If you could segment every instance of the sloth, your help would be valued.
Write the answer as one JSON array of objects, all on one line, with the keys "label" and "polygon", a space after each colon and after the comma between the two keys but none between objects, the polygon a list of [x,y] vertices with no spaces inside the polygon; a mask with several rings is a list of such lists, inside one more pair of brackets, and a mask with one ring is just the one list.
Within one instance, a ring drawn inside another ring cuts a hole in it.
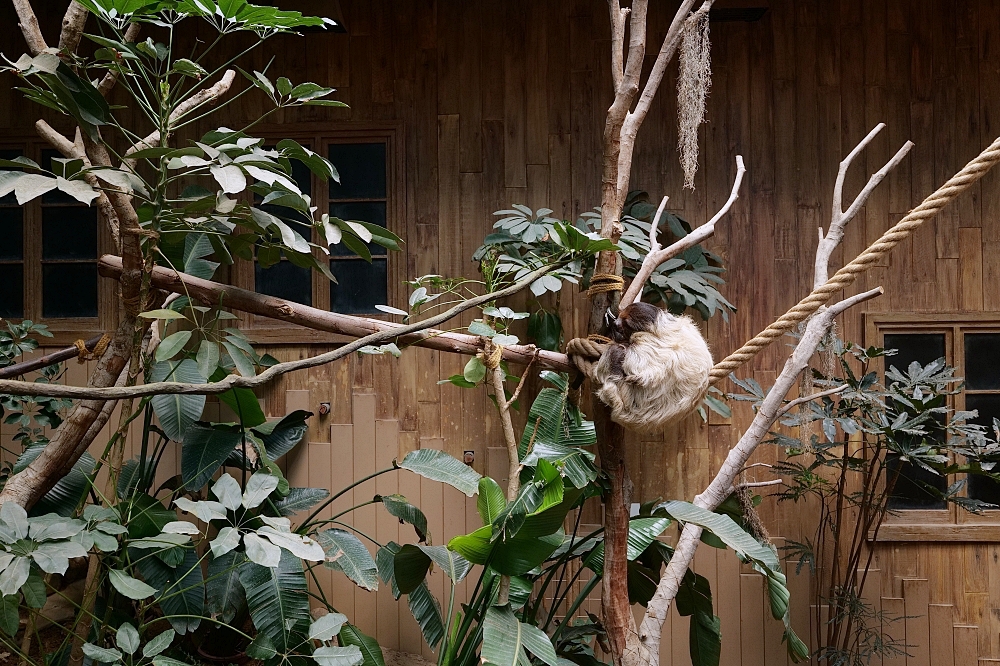
[{"label": "sloth", "polygon": [[709,388],[709,373],[713,366],[713,360],[707,344],[694,322],[688,316],[677,316],[647,303],[637,302],[624,308],[611,326],[611,335],[615,343],[607,348],[594,368],[594,381],[598,387],[596,394],[612,411],[612,419],[621,425],[640,432],[658,431],[689,414],[702,402]]}]

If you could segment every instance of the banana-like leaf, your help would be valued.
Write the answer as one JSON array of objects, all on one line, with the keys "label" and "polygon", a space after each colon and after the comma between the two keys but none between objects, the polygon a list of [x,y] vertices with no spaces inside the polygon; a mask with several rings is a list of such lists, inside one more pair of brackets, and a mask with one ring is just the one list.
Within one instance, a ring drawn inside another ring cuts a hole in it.
[{"label": "banana-like leaf", "polygon": [[690,619],[689,638],[689,650],[692,666],[719,666],[721,655],[721,626],[720,619],[716,616],[698,612]]},{"label": "banana-like leaf", "polygon": [[487,476],[480,479],[478,487],[477,509],[483,521],[484,525],[491,525],[507,504],[506,496],[497,482],[490,477]]},{"label": "banana-like leaf", "polygon": [[406,497],[398,494],[391,495],[377,496],[377,500],[381,501],[385,509],[402,523],[408,523],[413,526],[419,541],[424,542],[428,541],[429,536],[426,516],[420,509],[409,502]]},{"label": "banana-like leaf", "polygon": [[[188,428],[200,417],[204,408],[206,397],[202,395],[163,394],[152,397],[150,403],[165,434],[173,441],[182,441]],[[177,361],[167,361],[156,363],[150,372],[150,382],[169,381],[200,384],[206,382],[206,378],[202,376],[195,361],[191,359],[184,359]]]},{"label": "banana-like leaf", "polygon": [[329,496],[329,491],[322,488],[304,488],[297,487],[289,489],[289,495],[273,504],[281,516],[293,516],[297,513],[307,510]]},{"label": "banana-like leaf", "polygon": [[501,574],[514,576],[526,573],[546,560],[562,543],[564,534],[561,529],[550,535],[538,537],[523,537],[519,535],[506,541],[490,541],[492,531],[490,526],[485,526],[472,533],[455,537],[448,544],[448,548],[458,553],[473,564],[485,564],[492,551],[491,567]]},{"label": "banana-like leaf", "polygon": [[276,460],[290,451],[303,440],[308,429],[306,420],[313,415],[310,411],[296,410],[286,415],[277,421],[267,422],[256,426],[252,429],[261,439],[265,446],[268,456],[272,460]]},{"label": "banana-like leaf", "polygon": [[255,628],[267,637],[279,652],[288,652],[304,641],[311,621],[306,579],[301,560],[282,548],[278,567],[268,568],[249,562],[240,567],[240,580],[246,592],[248,606]]},{"label": "banana-like leaf", "polygon": [[546,634],[532,625],[519,622],[509,606],[502,607],[489,607],[484,622],[482,653],[483,661],[494,666],[516,666],[529,663],[523,651],[526,647],[534,655],[549,666],[558,666],[556,654],[551,642]]},{"label": "banana-like leaf", "polygon": [[[634,518],[629,522],[629,533],[627,539],[627,560],[634,561],[670,524],[670,519],[662,517]],[[604,543],[602,540],[584,560],[584,565],[591,569],[598,575],[603,575],[604,553]]]},{"label": "banana-like leaf", "polygon": [[384,658],[381,648],[376,640],[360,631],[357,627],[347,622],[341,629],[339,635],[339,642],[341,646],[356,646],[360,651],[364,660],[360,666],[385,666]]},{"label": "banana-like leaf", "polygon": [[411,592],[419,585],[424,582],[432,561],[430,557],[417,546],[410,544],[402,545],[394,557],[393,568],[396,584],[401,593],[407,594]]},{"label": "banana-like leaf", "polygon": [[470,498],[477,492],[480,475],[469,466],[445,452],[433,449],[418,449],[407,454],[399,465],[404,468],[428,479],[445,483],[459,490]]},{"label": "banana-like leaf", "polygon": [[[59,480],[56,485],[38,500],[29,513],[30,516],[42,516],[52,512],[67,518],[73,514],[89,488],[89,475],[93,470],[96,462],[91,454],[85,452],[66,475]],[[14,474],[21,472],[45,449],[46,443],[37,442],[28,446],[18,458],[13,469]]]},{"label": "banana-like leaf", "polygon": [[206,610],[223,622],[228,623],[232,621],[241,608],[246,605],[246,595],[240,579],[239,571],[241,566],[246,560],[245,555],[236,551],[231,551],[215,559],[208,564],[206,586],[207,591]]},{"label": "banana-like leaf", "polygon": [[325,565],[329,568],[341,571],[358,586],[371,591],[378,590],[378,572],[376,563],[363,543],[352,534],[340,529],[330,529],[317,534],[316,539],[326,552]]},{"label": "banana-like leaf", "polygon": [[135,557],[136,566],[146,582],[157,589],[156,597],[164,614],[168,616],[173,629],[179,634],[183,635],[198,628],[204,612],[205,589],[199,559],[194,549],[186,549],[184,559],[177,567],[171,568],[155,557]]},{"label": "banana-like leaf", "polygon": [[431,648],[435,648],[444,636],[444,626],[441,609],[436,598],[432,595],[425,580],[407,595],[407,602],[411,613],[420,627],[424,639]]},{"label": "banana-like leaf", "polygon": [[239,428],[232,426],[194,423],[187,429],[182,447],[181,465],[184,484],[188,489],[197,490],[203,487],[220,468],[226,459],[243,440]]}]

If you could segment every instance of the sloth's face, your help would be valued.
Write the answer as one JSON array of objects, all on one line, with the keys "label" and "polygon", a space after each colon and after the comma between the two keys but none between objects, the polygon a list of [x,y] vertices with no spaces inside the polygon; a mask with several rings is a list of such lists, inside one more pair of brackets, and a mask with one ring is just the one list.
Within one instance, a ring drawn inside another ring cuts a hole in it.
[{"label": "sloth's face", "polygon": [[624,308],[611,326],[611,336],[617,343],[627,344],[630,340],[633,333],[643,331],[651,331],[661,313],[660,309],[650,304],[638,302]]}]

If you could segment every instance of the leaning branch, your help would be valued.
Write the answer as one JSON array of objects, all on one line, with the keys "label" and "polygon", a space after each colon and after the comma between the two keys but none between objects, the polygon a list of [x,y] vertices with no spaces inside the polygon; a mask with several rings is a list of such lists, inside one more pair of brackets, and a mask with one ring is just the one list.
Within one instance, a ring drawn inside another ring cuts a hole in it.
[{"label": "leaning branch", "polygon": [[89,13],[90,12],[75,0],[73,0],[69,5],[62,21],[62,26],[58,45],[59,51],[67,53],[75,53],[81,40]]},{"label": "leaning branch", "polygon": [[729,211],[736,199],[746,170],[742,156],[736,155],[737,173],[730,197],[721,209],[705,224],[692,231],[691,233],[665,248],[660,248],[656,233],[666,201],[666,196],[657,211],[650,232],[651,247],[635,277],[622,297],[622,303],[629,304],[637,302],[641,299],[642,288],[657,266],[714,235],[716,223]]},{"label": "leaning branch", "polygon": [[37,55],[48,48],[47,44],[41,32],[37,18],[32,8],[30,0],[12,0],[15,9],[18,16],[19,26],[25,39],[30,52],[33,56]]},{"label": "leaning branch", "polygon": [[287,373],[324,365],[345,357],[365,346],[382,344],[407,335],[420,332],[449,320],[464,311],[519,292],[540,277],[555,269],[557,265],[549,265],[536,270],[521,280],[501,290],[476,297],[458,304],[442,313],[419,322],[375,332],[329,352],[300,360],[276,364],[253,378],[231,375],[221,381],[203,384],[170,382],[156,382],[135,386],[99,388],[81,387],[8,380],[0,380],[0,394],[43,396],[79,399],[120,400],[159,394],[212,395],[223,393],[233,388],[259,388]]},{"label": "leaning branch", "polygon": [[[880,287],[844,300],[816,315],[809,323],[799,343],[785,364],[774,385],[766,396],[750,426],[729,453],[722,467],[705,491],[694,498],[693,504],[712,512],[725,500],[747,462],[780,414],[785,396],[795,384],[837,316],[849,308],[882,294],[884,290]],[[641,642],[654,654],[658,652],[661,631],[671,604],[679,589],[681,581],[693,559],[703,529],[690,523],[685,525],[673,555],[648,606],[639,634]]]}]

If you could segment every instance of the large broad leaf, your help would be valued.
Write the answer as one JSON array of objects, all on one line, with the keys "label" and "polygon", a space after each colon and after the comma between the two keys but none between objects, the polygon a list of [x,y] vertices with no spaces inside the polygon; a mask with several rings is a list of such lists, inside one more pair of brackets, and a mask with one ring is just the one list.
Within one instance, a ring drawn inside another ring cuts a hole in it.
[{"label": "large broad leaf", "polygon": [[[93,471],[96,461],[90,454],[85,452],[73,466],[67,475],[61,478],[52,489],[47,492],[32,508],[28,515],[35,516],[41,516],[50,513],[55,513],[61,516],[71,516],[85,495],[89,487],[89,474]],[[38,442],[28,446],[17,460],[13,469],[14,474],[20,473],[38,456],[45,447],[45,443]]]},{"label": "large broad leaf", "polygon": [[[670,524],[670,519],[662,517],[633,518],[629,524],[629,532],[627,540],[627,561],[632,561],[639,557]],[[603,575],[604,555],[604,543],[602,540],[584,560],[584,565],[591,569],[598,575]]]},{"label": "large broad leaf", "polygon": [[19,597],[16,595],[4,595],[0,601],[0,630],[6,634],[13,637],[15,633],[19,630]]},{"label": "large broad leaf", "polygon": [[435,648],[444,636],[444,626],[441,609],[436,598],[432,595],[425,580],[407,595],[407,602],[411,613],[420,627],[424,639],[431,648]]},{"label": "large broad leaf", "polygon": [[431,480],[447,483],[470,497],[477,492],[480,475],[469,466],[448,454],[442,451],[431,449],[418,449],[407,454],[400,464],[401,468],[406,469]]},{"label": "large broad leaf", "polygon": [[109,579],[112,585],[119,593],[132,600],[143,600],[153,595],[157,591],[153,587],[128,575],[120,570],[113,569],[109,571]]},{"label": "large broad leaf", "polygon": [[[204,408],[206,397],[202,395],[176,395],[164,394],[151,397],[151,404],[163,431],[171,440],[182,441],[187,429],[200,417]],[[168,381],[199,384],[206,383],[206,378],[199,372],[197,362],[189,358],[183,360],[155,363],[150,374],[150,382]]]},{"label": "large broad leaf", "polygon": [[529,663],[523,651],[526,648],[542,661],[550,666],[557,666],[558,662],[553,646],[547,635],[539,629],[531,625],[519,622],[509,606],[502,607],[489,607],[484,622],[482,656],[484,662],[498,666],[516,666],[520,663]]},{"label": "large broad leaf", "polygon": [[439,566],[444,573],[456,584],[460,583],[465,577],[471,569],[471,563],[466,560],[458,554],[450,550],[443,546],[432,546],[421,545],[416,546],[435,563]]},{"label": "large broad leaf", "polygon": [[356,537],[348,532],[338,529],[332,529],[318,533],[316,539],[326,552],[325,565],[329,568],[341,571],[351,580],[359,586],[371,591],[378,590],[378,573],[375,561],[363,543]]},{"label": "large broad leaf", "polygon": [[254,432],[258,435],[263,442],[269,458],[274,461],[288,452],[303,440],[308,429],[306,420],[313,415],[309,411],[297,410],[286,415],[281,420],[264,423],[253,428]]},{"label": "large broad leaf", "polygon": [[193,549],[186,549],[184,559],[178,567],[170,567],[155,557],[144,557],[136,550],[133,558],[139,571],[147,583],[157,589],[156,597],[163,612],[177,633],[183,635],[198,628],[204,613],[205,587],[198,555]]},{"label": "large broad leaf", "polygon": [[339,635],[339,642],[341,646],[354,646],[359,649],[363,658],[362,666],[385,666],[383,655],[381,648],[376,640],[360,631],[357,627],[347,622],[341,629]]},{"label": "large broad leaf", "polygon": [[246,559],[244,555],[236,551],[231,551],[214,559],[208,564],[206,586],[207,597],[206,610],[211,614],[226,623],[231,622],[237,614],[246,604],[246,595],[239,576],[239,570]]},{"label": "large broad leaf", "polygon": [[504,492],[496,481],[487,476],[480,479],[478,487],[477,509],[485,526],[493,523],[507,505],[507,501]]},{"label": "large broad leaf", "polygon": [[424,581],[432,561],[430,557],[417,546],[410,544],[406,544],[401,547],[394,557],[393,571],[397,587],[402,593],[407,594],[411,592]]},{"label": "large broad leaf", "polygon": [[598,471],[594,464],[595,455],[585,449],[578,447],[542,441],[535,443],[531,451],[523,461],[526,466],[535,466],[541,458],[556,466],[576,488],[583,488],[598,477]]},{"label": "large broad leaf", "polygon": [[310,508],[321,501],[327,498],[330,494],[328,490],[321,488],[307,488],[295,487],[289,489],[289,495],[273,504],[281,516],[293,516],[297,513],[304,511]]},{"label": "large broad leaf", "polygon": [[720,619],[716,616],[698,612],[691,618],[689,632],[689,648],[692,666],[719,666],[721,655],[721,626]]},{"label": "large broad leaf", "polygon": [[248,605],[255,628],[265,635],[280,652],[288,652],[304,640],[311,622],[305,574],[300,560],[289,552],[282,550],[278,567],[266,568],[251,562],[245,563],[240,570],[240,578],[246,593]]},{"label": "large broad leaf", "polygon": [[491,526],[485,526],[470,534],[458,536],[449,541],[448,548],[458,553],[473,564],[485,564],[488,558],[492,567],[501,574],[514,576],[524,574],[544,562],[563,542],[564,533],[561,529],[553,534],[537,537],[523,537],[519,535],[506,541],[491,542]]},{"label": "large broad leaf", "polygon": [[222,425],[211,425],[203,423],[194,423],[187,430],[184,436],[181,465],[184,484],[188,489],[197,490],[207,484],[229,455],[242,442],[242,435],[237,427]]},{"label": "large broad leaf", "polygon": [[164,507],[159,501],[147,494],[137,494],[119,506],[124,519],[122,522],[128,526],[129,538],[133,540],[144,538],[153,537],[161,533],[164,526],[173,521],[178,520],[175,512]]},{"label": "large broad leaf", "polygon": [[425,515],[420,509],[413,505],[402,495],[395,494],[391,495],[378,496],[376,499],[380,500],[387,511],[403,523],[408,523],[413,526],[419,541],[426,542],[429,536],[427,526],[427,520]]},{"label": "large broad leaf", "polygon": [[266,423],[266,417],[255,394],[248,388],[234,388],[219,395],[219,399],[235,413],[244,427],[251,428]]}]

